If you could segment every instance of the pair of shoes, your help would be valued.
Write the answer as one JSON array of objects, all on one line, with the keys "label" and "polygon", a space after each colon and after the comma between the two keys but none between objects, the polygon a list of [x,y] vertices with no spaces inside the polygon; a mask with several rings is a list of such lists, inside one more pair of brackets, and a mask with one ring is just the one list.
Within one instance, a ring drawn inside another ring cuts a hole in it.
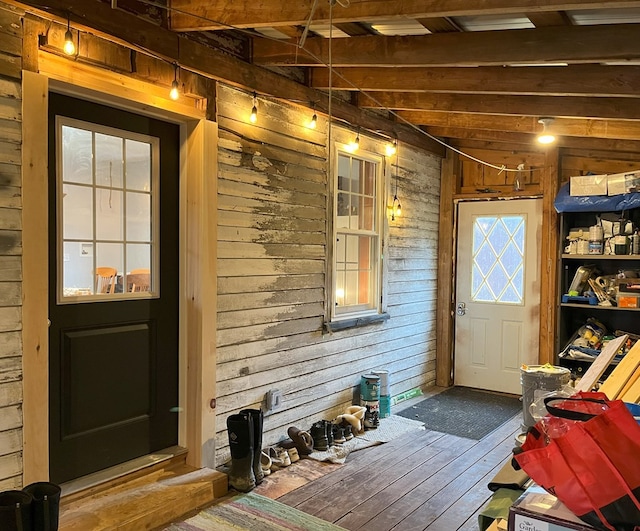
[{"label": "pair of shoes", "polygon": [[295,448],[298,452],[299,455],[309,455],[313,451],[314,445],[314,440],[309,432],[303,431],[294,426],[288,428],[288,434],[292,441]]},{"label": "pair of shoes", "polygon": [[286,467],[291,465],[291,460],[289,454],[287,450],[281,447],[270,447],[269,450],[269,456],[272,462],[271,466],[272,470],[275,466],[275,468]]}]

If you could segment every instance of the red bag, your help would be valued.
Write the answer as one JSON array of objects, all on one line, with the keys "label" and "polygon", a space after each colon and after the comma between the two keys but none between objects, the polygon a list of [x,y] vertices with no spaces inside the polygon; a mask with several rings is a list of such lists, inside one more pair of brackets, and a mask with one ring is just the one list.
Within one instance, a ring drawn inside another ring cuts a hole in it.
[{"label": "red bag", "polygon": [[609,401],[604,393],[589,393],[581,392],[570,398],[550,397],[544,400],[549,414],[530,429],[522,446],[514,451],[514,457],[518,465],[540,486],[555,496],[581,519],[597,529],[613,531],[640,531],[640,426],[621,400]]}]

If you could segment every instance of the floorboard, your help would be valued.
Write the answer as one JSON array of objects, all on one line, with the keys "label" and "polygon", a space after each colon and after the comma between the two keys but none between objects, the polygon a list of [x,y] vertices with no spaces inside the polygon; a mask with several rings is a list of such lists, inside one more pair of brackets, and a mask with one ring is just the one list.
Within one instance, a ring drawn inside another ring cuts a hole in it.
[{"label": "floorboard", "polygon": [[[516,436],[521,430],[521,415],[517,415],[479,441],[426,430],[413,432],[391,442],[351,453],[344,465],[327,465],[320,463],[305,463],[305,467],[318,472],[307,471],[297,477],[295,465],[284,471],[279,471],[257,488],[259,493],[352,531],[478,531],[478,513],[492,495],[486,486],[511,455]],[[282,481],[276,487],[273,480],[278,474],[282,474]]]}]

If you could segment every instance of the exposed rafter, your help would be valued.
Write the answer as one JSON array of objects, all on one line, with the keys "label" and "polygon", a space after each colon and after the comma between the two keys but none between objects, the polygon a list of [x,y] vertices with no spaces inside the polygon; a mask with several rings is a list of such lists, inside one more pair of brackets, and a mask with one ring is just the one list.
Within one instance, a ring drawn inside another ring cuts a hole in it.
[{"label": "exposed rafter", "polygon": [[[492,0],[481,2],[474,0],[405,0],[401,2],[385,0],[351,0],[348,8],[336,6],[333,11],[334,23],[387,20],[400,17],[417,19],[435,17],[455,17],[488,14],[496,15],[526,13],[539,13],[568,10],[577,10],[625,8],[640,7],[640,1],[569,0],[565,1],[513,0]],[[235,0],[231,2],[212,2],[208,0],[169,0],[170,7],[175,10],[171,17],[171,28],[176,31],[223,29],[227,25],[239,28],[269,27],[283,25],[305,25],[314,0],[306,0],[284,3],[280,0]],[[316,23],[325,24],[329,22],[329,11],[328,2],[320,2],[314,17]]]},{"label": "exposed rafter", "polygon": [[[640,66],[627,66],[574,65],[566,67],[503,67],[449,68],[345,68],[335,69],[333,77],[333,88],[347,90],[437,92],[502,94],[576,96],[608,96],[639,97],[640,77]],[[318,88],[327,88],[329,79],[328,68],[315,68],[312,73],[311,82],[312,86]]]},{"label": "exposed rafter", "polygon": [[[365,36],[347,39],[335,39],[331,44],[332,62],[334,66],[492,66],[543,63],[594,63],[640,59],[640,24],[614,24],[610,25],[550,27],[516,30],[446,33],[405,37]],[[329,40],[322,38],[308,39],[303,50],[299,50],[287,44],[270,40],[262,40],[254,48],[253,63],[264,65],[296,65],[311,66],[329,63]]]}]

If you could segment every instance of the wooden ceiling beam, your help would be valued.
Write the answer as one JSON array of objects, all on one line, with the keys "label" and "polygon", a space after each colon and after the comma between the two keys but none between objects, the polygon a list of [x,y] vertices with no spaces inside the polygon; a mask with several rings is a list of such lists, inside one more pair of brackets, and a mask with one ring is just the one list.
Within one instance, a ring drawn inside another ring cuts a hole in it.
[{"label": "wooden ceiling beam", "polygon": [[[431,126],[478,129],[536,134],[542,131],[542,126],[538,121],[538,117],[514,116],[504,116],[473,114],[435,112],[432,111],[397,111],[401,121],[406,121],[419,126]],[[557,136],[575,136],[591,138],[640,140],[640,122],[630,121],[555,118],[549,129]]]},{"label": "wooden ceiling beam", "polygon": [[633,98],[626,98],[566,96],[535,96],[479,94],[448,94],[393,92],[378,92],[360,95],[359,106],[366,108],[377,108],[399,110],[417,110],[508,115],[602,118],[625,120],[640,120],[640,100]]},{"label": "wooden ceiling beam", "polygon": [[542,13],[526,13],[526,15],[536,28],[555,26],[568,26],[573,25],[568,15],[564,12],[546,12]]},{"label": "wooden ceiling beam", "polygon": [[[533,145],[535,141],[535,135],[530,133],[492,131],[481,129],[471,129],[452,127],[429,126],[423,129],[433,136],[443,139],[450,139],[457,145],[459,140],[475,140],[500,144],[524,144]],[[629,153],[640,153],[640,141],[636,140],[604,139],[584,138],[564,136],[559,136],[555,145],[560,147],[577,149],[611,151]]]},{"label": "wooden ceiling beam", "polygon": [[[535,13],[569,10],[632,8],[640,7],[640,1],[567,0],[563,1],[515,0],[491,0],[480,2],[474,0],[405,0],[401,2],[385,0],[351,0],[349,7],[334,6],[331,18],[334,23],[361,21],[373,22],[397,18],[420,18]],[[208,0],[169,0],[171,29],[175,31],[206,30],[216,30],[231,26],[238,28],[248,28],[284,25],[305,25],[309,17],[313,0],[284,3],[280,0],[235,0],[231,2],[212,2]],[[315,23],[326,24],[330,22],[330,8],[327,2],[319,2],[313,19]]]},{"label": "wooden ceiling beam", "polygon": [[463,30],[450,18],[448,17],[431,17],[429,18],[424,18],[416,19],[419,23],[432,33],[440,33],[459,32]]},{"label": "wooden ceiling beam", "polygon": [[265,66],[315,66],[329,63],[329,50],[331,46],[331,60],[334,67],[382,66],[403,67],[436,66],[440,67],[463,66],[491,66],[560,63],[576,64],[621,61],[640,58],[640,24],[608,24],[602,25],[562,26],[495,31],[455,32],[413,36],[363,36],[347,39],[329,39],[318,37],[307,39],[304,49],[298,49],[285,42],[265,41],[253,50],[253,63]]},{"label": "wooden ceiling beam", "polygon": [[[638,97],[640,84],[640,66],[573,65],[566,67],[502,67],[454,68],[341,68],[333,69],[332,85],[334,89],[343,90],[464,93],[575,96],[607,96]],[[329,88],[329,68],[314,68],[311,72],[311,86],[321,89]]]},{"label": "wooden ceiling beam", "polygon": [[[109,5],[97,0],[86,0],[70,6],[68,0],[48,0],[46,11],[42,9],[40,0],[4,0],[45,19],[50,19],[53,13],[60,17],[69,17],[74,27],[91,32],[113,42],[135,49],[143,53],[150,52],[158,57],[204,77],[286,101],[305,102],[315,102],[316,111],[327,114],[328,100],[326,93],[305,86],[269,70],[251,65],[239,59],[196,42],[123,11],[111,9]],[[332,104],[332,115],[364,129],[384,131],[395,134],[406,142],[438,154],[443,154],[443,147],[416,131],[412,127],[394,123],[373,113],[356,107],[346,102],[334,100]]]}]

